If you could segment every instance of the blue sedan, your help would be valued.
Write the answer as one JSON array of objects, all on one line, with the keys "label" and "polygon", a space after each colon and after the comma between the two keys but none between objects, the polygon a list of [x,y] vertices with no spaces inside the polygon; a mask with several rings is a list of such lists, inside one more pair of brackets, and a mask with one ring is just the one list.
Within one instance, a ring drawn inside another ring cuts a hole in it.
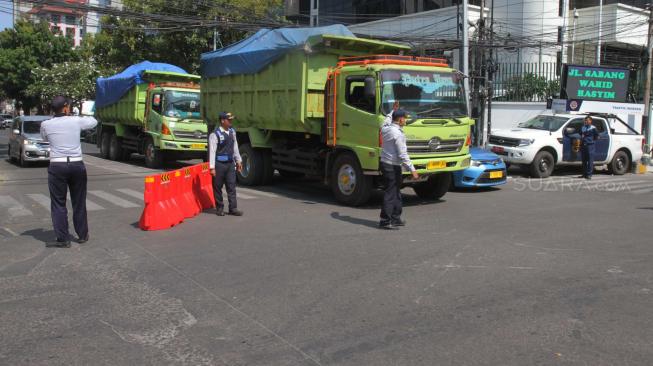
[{"label": "blue sedan", "polygon": [[453,186],[457,188],[470,187],[487,187],[505,184],[507,179],[506,166],[503,160],[497,155],[481,148],[470,148],[471,160],[470,168],[458,171],[453,173]]}]

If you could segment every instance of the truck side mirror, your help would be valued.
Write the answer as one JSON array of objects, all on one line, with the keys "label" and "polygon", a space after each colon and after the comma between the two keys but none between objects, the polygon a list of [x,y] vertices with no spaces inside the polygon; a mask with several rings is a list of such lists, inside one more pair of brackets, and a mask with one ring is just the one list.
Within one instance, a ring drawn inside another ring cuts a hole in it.
[{"label": "truck side mirror", "polygon": [[566,135],[570,135],[575,133],[576,131],[573,127],[569,127],[564,130]]},{"label": "truck side mirror", "polygon": [[373,77],[366,77],[364,80],[364,94],[366,99],[373,101],[375,101],[376,97],[376,79]]}]

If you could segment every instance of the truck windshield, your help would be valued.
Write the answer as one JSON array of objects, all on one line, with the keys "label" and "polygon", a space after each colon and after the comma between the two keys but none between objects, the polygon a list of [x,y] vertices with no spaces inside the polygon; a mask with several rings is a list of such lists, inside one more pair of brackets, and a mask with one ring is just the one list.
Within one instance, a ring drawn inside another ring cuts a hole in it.
[{"label": "truck windshield", "polygon": [[390,113],[395,102],[399,102],[399,107],[419,117],[461,117],[467,115],[467,109],[462,81],[462,77],[457,72],[433,72],[409,70],[388,70],[381,72],[382,92],[382,111],[386,114]]},{"label": "truck windshield", "polygon": [[176,91],[166,91],[164,99],[165,105],[164,114],[169,117],[184,118],[200,118],[200,95],[198,92]]},{"label": "truck windshield", "polygon": [[525,122],[519,124],[518,127],[522,128],[543,130],[550,131],[556,131],[561,128],[568,119],[567,117],[539,115]]}]

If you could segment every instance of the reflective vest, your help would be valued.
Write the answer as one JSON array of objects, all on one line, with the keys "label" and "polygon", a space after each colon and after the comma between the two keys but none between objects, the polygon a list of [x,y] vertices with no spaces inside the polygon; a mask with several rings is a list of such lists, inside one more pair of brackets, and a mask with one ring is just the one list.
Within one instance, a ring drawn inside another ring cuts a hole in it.
[{"label": "reflective vest", "polygon": [[215,133],[217,140],[216,152],[215,161],[220,162],[233,162],[234,156],[235,130],[231,127],[228,132],[223,132],[219,126],[215,131]]}]

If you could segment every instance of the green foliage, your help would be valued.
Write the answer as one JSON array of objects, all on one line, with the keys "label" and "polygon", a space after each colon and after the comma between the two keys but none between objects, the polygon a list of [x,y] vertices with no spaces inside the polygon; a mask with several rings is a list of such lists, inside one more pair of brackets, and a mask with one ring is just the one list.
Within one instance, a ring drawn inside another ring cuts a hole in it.
[{"label": "green foliage", "polygon": [[81,61],[79,62],[67,62],[56,64],[49,68],[39,67],[32,71],[33,75],[35,81],[27,88],[26,93],[35,98],[40,98],[42,103],[46,104],[53,98],[58,95],[63,95],[73,99],[75,104],[79,104],[84,100],[95,99],[95,80],[100,76],[107,76],[100,74],[97,66],[88,61]]},{"label": "green foliage", "polygon": [[[209,27],[185,27],[183,20],[202,18],[209,24],[216,19],[245,20],[251,21],[264,17],[279,20],[276,15],[282,7],[282,0],[251,0],[199,2],[191,0],[147,0],[143,1],[131,0],[123,0],[124,10],[148,14],[157,14],[168,17],[160,22],[149,22],[145,24],[140,20],[132,18],[107,16],[102,18],[102,31],[96,36],[92,46],[96,62],[103,67],[116,67],[120,69],[144,60],[170,63],[183,68],[188,72],[195,73],[199,71],[200,54],[213,50],[213,29]],[[246,36],[246,32],[223,26],[218,28],[222,44],[227,45],[238,41]],[[180,20],[172,23],[168,18],[172,14]]]},{"label": "green foliage", "polygon": [[514,77],[506,83],[506,95],[508,100],[515,101],[541,101],[558,94],[560,90],[559,80],[547,80],[547,78],[543,76],[538,76],[532,73],[527,73],[520,77]]},{"label": "green foliage", "polygon": [[71,40],[64,37],[57,37],[50,31],[47,23],[34,23],[27,21],[19,20],[13,29],[6,29],[0,33],[0,84],[0,88],[6,97],[15,99],[27,109],[37,103],[38,99],[26,93],[27,87],[35,82],[32,70],[41,67],[48,68],[57,63],[69,61],[76,61],[80,58],[73,49]]}]

